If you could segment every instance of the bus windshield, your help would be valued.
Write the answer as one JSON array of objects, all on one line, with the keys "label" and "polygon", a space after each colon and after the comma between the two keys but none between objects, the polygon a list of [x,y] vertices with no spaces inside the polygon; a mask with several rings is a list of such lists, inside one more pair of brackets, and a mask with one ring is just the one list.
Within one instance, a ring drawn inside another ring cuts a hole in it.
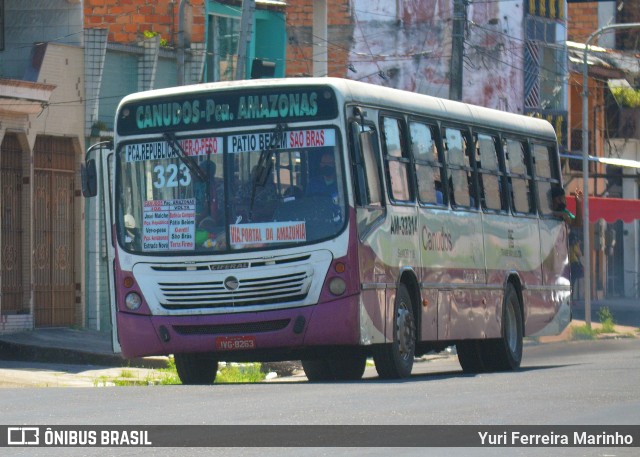
[{"label": "bus windshield", "polygon": [[300,130],[279,128],[271,131],[255,132],[238,131],[219,136],[202,136],[168,135],[138,142],[122,143],[117,152],[116,178],[117,194],[116,218],[119,245],[129,252],[139,254],[191,254],[271,248],[311,243],[330,238],[345,226],[346,200],[344,189],[344,177],[335,128],[324,128]]}]

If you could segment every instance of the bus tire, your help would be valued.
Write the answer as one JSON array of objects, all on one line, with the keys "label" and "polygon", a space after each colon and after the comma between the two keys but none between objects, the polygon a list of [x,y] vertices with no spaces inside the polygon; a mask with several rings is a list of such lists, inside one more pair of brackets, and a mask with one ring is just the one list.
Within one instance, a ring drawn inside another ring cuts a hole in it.
[{"label": "bus tire", "polygon": [[180,380],[183,385],[210,385],[214,383],[217,374],[218,366],[218,361],[214,355],[210,353],[181,353],[174,355],[175,364]]},{"label": "bus tire", "polygon": [[302,367],[309,382],[314,382],[331,381],[334,379],[328,360],[324,358],[319,359],[313,359],[301,360]]},{"label": "bus tire", "polygon": [[456,347],[459,363],[465,373],[481,373],[486,371],[485,360],[485,352],[483,345],[486,345],[486,341],[476,340],[465,340],[457,342]]},{"label": "bus tire", "polygon": [[503,303],[502,316],[501,336],[499,339],[487,341],[488,345],[485,361],[491,371],[509,371],[518,369],[521,365],[523,345],[523,320],[519,296],[514,286],[509,282],[506,289]]},{"label": "bus tire", "polygon": [[401,283],[398,287],[394,307],[394,313],[393,342],[389,344],[385,344],[378,347],[374,353],[374,361],[377,372],[380,378],[387,379],[397,379],[407,377],[411,375],[414,360],[416,345],[416,328],[412,303],[410,295],[405,285]]},{"label": "bus tire", "polygon": [[362,378],[366,365],[366,356],[358,354],[354,355],[345,354],[332,357],[317,359],[301,360],[307,379],[311,382],[334,381],[343,381],[358,380]]},{"label": "bus tire", "polygon": [[363,354],[354,354],[352,355],[344,354],[330,361],[332,368],[336,380],[347,381],[357,380],[361,379],[364,373],[366,365],[366,356]]}]

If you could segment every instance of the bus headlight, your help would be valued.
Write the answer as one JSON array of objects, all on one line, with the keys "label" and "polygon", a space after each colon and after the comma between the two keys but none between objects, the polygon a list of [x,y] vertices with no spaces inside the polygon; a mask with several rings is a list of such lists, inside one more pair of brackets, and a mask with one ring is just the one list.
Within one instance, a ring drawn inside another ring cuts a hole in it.
[{"label": "bus headlight", "polygon": [[125,306],[130,310],[134,311],[140,308],[142,301],[141,297],[135,292],[131,292],[126,295],[125,300]]},{"label": "bus headlight", "polygon": [[332,294],[338,296],[344,294],[344,293],[346,289],[346,282],[341,278],[337,277],[330,279],[329,285],[329,289]]}]

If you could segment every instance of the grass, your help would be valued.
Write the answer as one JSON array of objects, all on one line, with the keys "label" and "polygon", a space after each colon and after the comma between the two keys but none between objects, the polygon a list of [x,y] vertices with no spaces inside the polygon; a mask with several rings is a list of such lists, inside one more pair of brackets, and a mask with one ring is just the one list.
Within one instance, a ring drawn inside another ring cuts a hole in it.
[{"label": "grass", "polygon": [[260,382],[264,381],[266,374],[261,372],[261,364],[257,363],[249,364],[221,364],[216,377],[215,383],[245,383]]},{"label": "grass", "polygon": [[118,386],[137,386],[160,385],[170,385],[181,384],[177,373],[168,368],[150,370],[143,376],[129,369],[123,369],[119,375],[115,377],[103,376],[94,379],[93,383],[95,387]]},{"label": "grass", "polygon": [[592,327],[585,325],[571,327],[571,340],[592,340],[596,338],[597,333]]},{"label": "grass", "polygon": [[[95,387],[116,386],[137,386],[160,385],[170,385],[181,384],[175,367],[175,363],[172,357],[167,360],[167,368],[158,368],[151,370],[147,370],[143,372],[138,372],[130,367],[124,368],[120,371],[119,375],[115,377],[103,376],[94,379],[93,383]],[[140,375],[144,372],[144,376]]]},{"label": "grass", "polygon": [[591,340],[597,338],[598,335],[605,334],[617,333],[615,327],[615,323],[613,315],[608,307],[603,307],[598,310],[598,316],[600,327],[598,328],[593,328],[587,325],[575,326],[571,328],[571,340]]},{"label": "grass", "polygon": [[128,369],[123,369],[121,372],[120,376],[124,378],[131,378],[135,377],[132,371]]},{"label": "grass", "polygon": [[615,333],[615,325],[612,313],[608,307],[603,307],[598,310],[598,316],[601,326],[600,333]]},{"label": "grass", "polygon": [[[173,357],[169,357],[167,361],[167,367],[150,370],[146,371],[144,376],[140,376],[140,373],[131,368],[123,368],[117,377],[101,376],[93,380],[94,387],[119,386],[138,386],[161,385],[176,385],[181,384],[176,368]],[[265,380],[266,374],[261,372],[261,364],[228,364],[221,362],[216,378],[215,383],[246,383],[261,382]]]}]

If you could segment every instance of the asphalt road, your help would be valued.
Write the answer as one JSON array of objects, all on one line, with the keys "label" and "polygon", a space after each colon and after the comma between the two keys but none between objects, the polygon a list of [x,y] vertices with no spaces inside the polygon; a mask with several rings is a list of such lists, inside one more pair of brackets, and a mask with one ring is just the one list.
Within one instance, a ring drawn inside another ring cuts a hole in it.
[{"label": "asphalt road", "polygon": [[[526,347],[522,369],[518,372],[475,375],[463,375],[454,355],[417,364],[410,379],[399,381],[384,381],[376,379],[374,370],[368,368],[364,381],[339,383],[275,382],[242,385],[123,387],[89,388],[0,388],[0,416],[3,424],[72,425],[76,424],[147,425],[205,424],[212,425],[292,425],[296,424],[389,425],[430,424],[453,425],[640,425],[640,339],[613,340],[542,344]],[[32,448],[28,452],[13,448],[2,455],[173,455],[184,452],[194,455],[245,455],[249,456],[282,455],[384,455],[519,456],[637,456],[639,448],[409,448],[238,448],[197,448],[193,449],[151,448],[104,449]]]}]

